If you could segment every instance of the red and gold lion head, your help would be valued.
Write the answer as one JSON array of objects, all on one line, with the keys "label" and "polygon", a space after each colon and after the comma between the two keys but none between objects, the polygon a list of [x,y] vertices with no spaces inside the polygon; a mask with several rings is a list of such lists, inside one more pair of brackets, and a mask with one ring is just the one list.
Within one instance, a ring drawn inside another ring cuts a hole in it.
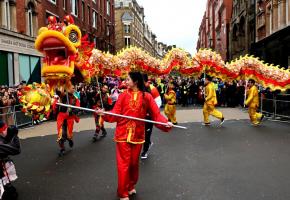
[{"label": "red and gold lion head", "polygon": [[[87,79],[89,70],[87,65],[86,60],[88,60],[90,55],[86,57],[93,49],[93,45],[88,42],[84,42],[81,32],[78,26],[74,25],[74,21],[72,16],[69,15],[64,17],[63,23],[57,22],[55,17],[51,16],[48,19],[48,26],[39,29],[39,34],[35,42],[35,48],[44,55],[43,62],[42,70],[41,74],[49,85],[53,86],[68,85],[70,82],[71,78],[75,76],[77,70],[81,72],[80,74],[83,79]],[[82,67],[86,64],[86,68]],[[81,46],[83,45],[87,47]],[[77,67],[75,70],[75,66]]]}]

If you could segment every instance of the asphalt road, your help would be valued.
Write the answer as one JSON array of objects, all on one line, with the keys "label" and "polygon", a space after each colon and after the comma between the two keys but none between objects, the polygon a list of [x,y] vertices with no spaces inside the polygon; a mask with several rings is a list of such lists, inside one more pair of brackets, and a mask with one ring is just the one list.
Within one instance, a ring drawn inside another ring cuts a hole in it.
[{"label": "asphalt road", "polygon": [[[154,144],[151,150],[150,157],[145,161],[141,161],[139,182],[136,188],[138,194],[132,199],[139,200],[173,200],[178,199],[191,200],[290,200],[290,137],[289,124],[266,121],[261,127],[252,127],[247,120],[234,120],[225,122],[224,127],[204,127],[199,123],[181,124],[188,127],[188,130],[180,130],[174,129],[169,135],[154,128],[153,140]],[[114,130],[108,129],[109,134],[106,138],[96,143],[91,142],[92,131],[84,131],[75,134],[75,147],[63,157],[58,157],[57,146],[55,141],[56,135],[31,138],[22,140],[22,154],[13,158],[15,162],[19,178],[14,184],[20,195],[19,200],[58,200],[62,199],[77,200],[116,200],[117,177],[115,164],[115,145],[112,139]]]}]

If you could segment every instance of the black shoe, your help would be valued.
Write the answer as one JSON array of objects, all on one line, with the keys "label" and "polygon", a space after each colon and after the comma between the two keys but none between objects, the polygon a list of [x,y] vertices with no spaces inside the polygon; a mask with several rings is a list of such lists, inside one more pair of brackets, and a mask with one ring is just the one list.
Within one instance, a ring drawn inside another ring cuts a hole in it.
[{"label": "black shoe", "polygon": [[68,142],[71,149],[74,145],[74,143],[72,139],[68,139]]},{"label": "black shoe", "polygon": [[65,153],[65,149],[60,149],[59,154],[59,156],[63,156]]},{"label": "black shoe", "polygon": [[260,121],[261,123],[265,117],[262,113],[262,115]]},{"label": "black shoe", "polygon": [[173,125],[178,125],[178,122],[174,122],[176,123],[173,123]]},{"label": "black shoe", "polygon": [[100,137],[106,137],[107,133],[107,131],[106,130],[102,130],[102,135],[101,133]]},{"label": "black shoe", "polygon": [[92,141],[95,142],[99,140],[100,140],[100,138],[99,134],[97,134],[95,133],[92,138]]},{"label": "black shoe", "polygon": [[147,152],[142,152],[141,155],[141,159],[144,160],[148,158],[148,156]]},{"label": "black shoe", "polygon": [[224,122],[225,120],[223,116],[220,123],[220,127]]}]

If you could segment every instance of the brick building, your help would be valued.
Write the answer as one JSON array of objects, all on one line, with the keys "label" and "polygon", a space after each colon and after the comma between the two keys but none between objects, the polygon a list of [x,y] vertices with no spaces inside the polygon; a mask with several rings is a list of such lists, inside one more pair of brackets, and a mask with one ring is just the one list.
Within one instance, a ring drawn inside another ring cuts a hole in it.
[{"label": "brick building", "polygon": [[115,12],[116,34],[116,50],[119,51],[125,47],[132,46],[130,45],[135,46],[144,49],[144,8],[140,6],[139,5],[136,0],[116,0],[115,3]]},{"label": "brick building", "polygon": [[114,0],[42,0],[41,3],[41,13],[39,13],[41,20],[39,23],[41,27],[47,25],[47,17],[51,15],[56,16],[58,20],[62,21],[64,16],[70,14],[74,16],[75,24],[79,26],[81,30],[83,35],[88,34],[90,41],[94,41],[97,48],[103,51],[115,52],[115,23]]},{"label": "brick building", "polygon": [[260,57],[267,62],[286,67],[290,65],[290,39],[289,35],[290,31],[290,0],[256,0],[256,34],[257,32],[256,42],[253,49],[253,52],[255,55]]},{"label": "brick building", "polygon": [[208,0],[205,13],[202,20],[199,30],[199,37],[197,45],[197,50],[200,48],[210,48],[221,54],[221,55],[224,60],[229,60],[229,26],[232,13],[232,0]]},{"label": "brick building", "polygon": [[65,15],[70,14],[74,16],[75,23],[81,28],[83,34],[89,34],[90,40],[95,42],[97,48],[114,53],[115,49],[114,36],[115,32],[114,27],[115,24],[114,19],[114,0],[41,0],[0,0],[0,85],[15,85],[22,81],[30,82],[41,82],[40,74],[41,70],[41,54],[34,49],[34,43],[39,27],[46,26],[48,15],[54,15],[61,21]]},{"label": "brick building", "polygon": [[119,51],[127,47],[131,46],[135,46],[140,48],[149,53],[150,55],[160,59],[164,57],[164,52],[166,52],[166,45],[157,41],[157,37],[151,30],[149,26],[145,21],[144,8],[140,6],[136,0],[115,0],[115,12],[116,34],[116,50]]},{"label": "brick building", "polygon": [[39,5],[38,1],[29,0],[31,1],[24,0],[22,1],[10,0],[0,0],[0,72],[0,85],[7,85],[12,86],[22,81],[32,82],[35,81],[40,82],[40,55],[34,48],[34,42],[37,31],[37,29],[39,18]]},{"label": "brick building", "polygon": [[230,27],[230,40],[229,38],[230,44],[229,50],[230,52],[230,59],[233,59],[246,54],[250,54],[252,49],[255,42],[256,29],[255,26],[256,22],[255,17],[255,0],[234,0],[233,2],[233,6],[232,17]]}]

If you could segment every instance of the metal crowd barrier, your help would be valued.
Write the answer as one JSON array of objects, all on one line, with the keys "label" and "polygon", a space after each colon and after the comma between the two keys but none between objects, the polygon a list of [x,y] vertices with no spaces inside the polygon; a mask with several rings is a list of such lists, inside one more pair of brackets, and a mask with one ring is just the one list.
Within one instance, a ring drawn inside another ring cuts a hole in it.
[{"label": "metal crowd barrier", "polygon": [[274,95],[272,99],[268,98],[261,98],[261,102],[260,107],[262,113],[266,116],[272,119],[282,121],[290,121],[290,95],[286,95]]},{"label": "metal crowd barrier", "polygon": [[29,125],[33,125],[33,122],[32,117],[26,115],[22,112],[21,111],[21,105],[14,105],[16,106],[0,107],[0,119],[3,121],[8,125],[15,125],[18,127]]},{"label": "metal crowd barrier", "polygon": [[14,112],[14,107],[12,106],[8,106],[4,107],[0,107],[0,119],[8,125],[15,125],[14,116],[15,110]]}]

